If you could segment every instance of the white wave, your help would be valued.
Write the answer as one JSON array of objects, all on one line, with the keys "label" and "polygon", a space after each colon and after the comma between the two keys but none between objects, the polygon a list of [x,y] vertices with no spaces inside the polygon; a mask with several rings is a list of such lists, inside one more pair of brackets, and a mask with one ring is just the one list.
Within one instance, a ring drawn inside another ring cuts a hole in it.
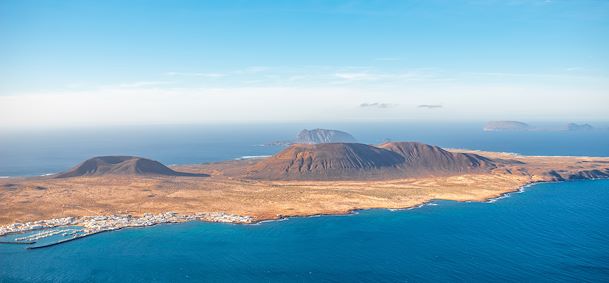
[{"label": "white wave", "polygon": [[[358,215],[360,210],[354,210],[347,213],[342,214],[317,214],[302,216],[298,215],[294,216],[287,216],[275,219],[271,219],[259,221],[246,225],[259,225],[263,223],[286,221],[293,218],[311,218],[328,217],[351,216]],[[367,209],[362,209],[365,210],[369,210]]]},{"label": "white wave", "polygon": [[272,219],[259,221],[254,223],[248,224],[246,225],[260,225],[264,223],[278,222],[285,221],[289,220],[289,217],[282,217],[284,218]]},{"label": "white wave", "polygon": [[0,176],[0,179],[5,179],[10,178],[10,176]]},{"label": "white wave", "polygon": [[234,159],[237,160],[242,160],[253,159],[266,158],[272,156],[270,155],[253,155],[249,156],[242,156]]},{"label": "white wave", "polygon": [[411,210],[424,207],[427,206],[438,206],[439,204],[435,202],[431,201],[429,202],[421,203],[421,204],[410,207],[402,208],[393,208],[387,209],[392,212],[399,211],[404,211]]},{"label": "white wave", "polygon": [[427,205],[427,203],[423,203],[412,207],[405,208],[404,210],[411,210],[423,207]]},{"label": "white wave", "polygon": [[526,185],[521,187],[516,191],[505,193],[497,197],[493,198],[487,200],[486,203],[494,203],[499,200],[511,197],[514,194],[519,194],[525,192],[526,188],[528,188],[532,186],[534,184],[528,184]]}]

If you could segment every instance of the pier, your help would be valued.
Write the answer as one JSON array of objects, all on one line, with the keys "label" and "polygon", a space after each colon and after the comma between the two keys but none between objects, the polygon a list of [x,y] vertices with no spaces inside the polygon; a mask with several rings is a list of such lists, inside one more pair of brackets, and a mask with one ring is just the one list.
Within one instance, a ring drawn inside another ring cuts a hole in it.
[{"label": "pier", "polygon": [[29,245],[37,243],[34,241],[29,241],[25,242],[23,241],[19,242],[15,241],[0,241],[0,244],[12,244],[25,245]]},{"label": "pier", "polygon": [[[26,233],[38,230],[43,230],[33,234],[20,237],[5,244],[34,244],[38,240],[60,235],[64,237],[73,236],[73,237],[38,246],[31,246],[26,249],[37,249],[49,247],[79,239],[102,232],[118,230],[123,228],[146,227],[160,224],[175,223],[179,223],[191,221],[203,221],[227,223],[252,223],[255,218],[248,216],[243,216],[218,212],[203,212],[192,214],[180,215],[174,212],[165,212],[167,213],[156,214],[146,213],[140,217],[134,217],[130,215],[88,216],[77,218],[72,217],[37,221],[36,222],[18,223],[5,226],[0,226],[0,236],[16,233]],[[77,226],[77,228],[69,227],[71,228],[61,226]]]}]

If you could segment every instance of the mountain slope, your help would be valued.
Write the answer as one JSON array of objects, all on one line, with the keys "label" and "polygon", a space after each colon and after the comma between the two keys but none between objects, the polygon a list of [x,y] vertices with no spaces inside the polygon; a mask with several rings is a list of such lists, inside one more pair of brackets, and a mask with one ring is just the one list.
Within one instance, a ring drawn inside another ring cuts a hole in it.
[{"label": "mountain slope", "polygon": [[56,175],[55,178],[62,178],[86,176],[122,175],[139,176],[145,175],[182,176],[208,176],[204,174],[196,174],[177,172],[154,160],[131,156],[102,156],[89,159],[66,172]]},{"label": "mountain slope", "polygon": [[396,153],[404,158],[404,163],[399,166],[403,169],[405,176],[412,177],[427,175],[448,175],[460,173],[477,172],[487,171],[496,168],[495,162],[479,155],[468,153],[455,153],[447,151],[439,147],[415,142],[390,142],[379,145],[379,147]]},{"label": "mountain slope", "polygon": [[377,147],[368,145],[353,143],[338,143],[307,145],[303,144],[293,145],[273,156],[259,162],[251,167],[246,176],[255,179],[282,180],[347,180],[368,179],[401,178],[427,176],[440,176],[453,175],[461,173],[473,173],[490,171],[496,167],[494,161],[475,154],[465,153],[452,153],[435,146],[411,142],[399,142],[395,143],[386,143]]},{"label": "mountain slope", "polygon": [[393,152],[367,145],[352,143],[328,143],[326,144],[295,144],[277,154],[254,165],[248,174],[249,178],[262,179],[330,179],[355,178],[363,176],[370,176],[380,174],[384,170],[395,168],[404,161],[403,157]]}]

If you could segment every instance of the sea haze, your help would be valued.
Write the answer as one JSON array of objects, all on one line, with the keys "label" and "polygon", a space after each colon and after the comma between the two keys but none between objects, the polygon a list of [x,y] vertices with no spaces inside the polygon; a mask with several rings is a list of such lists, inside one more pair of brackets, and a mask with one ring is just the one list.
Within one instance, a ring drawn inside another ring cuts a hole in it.
[{"label": "sea haze", "polygon": [[86,282],[372,282],[491,282],[496,281],[525,282],[607,282],[609,278],[609,205],[609,180],[536,184],[528,187],[524,193],[516,193],[491,203],[439,201],[416,209],[398,211],[376,210],[359,211],[356,215],[298,218],[252,225],[244,225],[195,222],[129,229],[101,234],[45,249],[29,251],[18,245],[0,245],[0,282]]},{"label": "sea haze", "polygon": [[93,156],[108,155],[132,155],[155,159],[167,165],[212,162],[251,156],[271,155],[283,148],[279,146],[261,146],[268,143],[293,139],[301,129],[326,128],[343,130],[352,134],[362,143],[378,144],[386,140],[401,141],[417,141],[452,148],[463,148],[496,151],[513,152],[530,155],[576,155],[609,156],[609,131],[605,125],[595,125],[599,130],[571,132],[553,130],[561,127],[559,123],[542,125],[548,130],[520,132],[482,132],[483,123],[410,123],[354,123],[333,124],[323,123],[234,125],[218,125],[214,126],[194,125],[132,126],[78,129],[16,130],[0,130],[0,176],[24,176],[39,175],[64,171],[80,162]]}]

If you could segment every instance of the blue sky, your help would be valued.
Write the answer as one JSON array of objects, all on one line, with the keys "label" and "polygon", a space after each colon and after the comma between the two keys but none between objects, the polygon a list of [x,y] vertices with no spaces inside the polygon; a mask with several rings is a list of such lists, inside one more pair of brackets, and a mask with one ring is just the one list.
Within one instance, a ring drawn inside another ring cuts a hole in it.
[{"label": "blue sky", "polygon": [[[510,0],[500,1],[122,1],[53,1],[3,0],[0,5],[0,121],[7,124],[40,126],[45,125],[145,123],[198,123],[248,121],[371,120],[569,120],[582,121],[609,120],[609,1]],[[89,114],[97,108],[112,109],[96,115]],[[419,105],[439,105],[429,109]]]}]

